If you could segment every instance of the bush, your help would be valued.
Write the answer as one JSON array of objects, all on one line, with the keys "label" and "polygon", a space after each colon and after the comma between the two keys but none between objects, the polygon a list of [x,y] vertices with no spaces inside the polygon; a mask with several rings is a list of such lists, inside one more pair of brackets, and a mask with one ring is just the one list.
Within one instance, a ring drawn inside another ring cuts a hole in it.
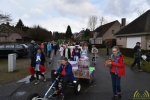
[{"label": "bush", "polygon": [[[121,53],[124,55],[124,56],[133,58],[133,49],[129,48],[120,48]],[[142,50],[142,53],[149,52],[150,52],[149,50]]]},{"label": "bush", "polygon": [[103,44],[91,44],[94,45],[97,47],[95,48],[105,48],[107,47]]}]

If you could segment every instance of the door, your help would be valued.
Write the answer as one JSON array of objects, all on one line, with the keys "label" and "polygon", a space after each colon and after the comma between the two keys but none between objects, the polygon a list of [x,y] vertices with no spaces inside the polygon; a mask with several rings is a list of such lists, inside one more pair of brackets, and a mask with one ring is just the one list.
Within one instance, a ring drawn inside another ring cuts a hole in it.
[{"label": "door", "polygon": [[128,37],[127,40],[127,44],[126,48],[134,48],[137,42],[140,42],[141,44],[141,37]]}]

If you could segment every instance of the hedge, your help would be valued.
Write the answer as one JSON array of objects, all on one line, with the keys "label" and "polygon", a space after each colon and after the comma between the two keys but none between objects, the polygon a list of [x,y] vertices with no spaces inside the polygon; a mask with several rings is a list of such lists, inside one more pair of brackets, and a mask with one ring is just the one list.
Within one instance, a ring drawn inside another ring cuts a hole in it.
[{"label": "hedge", "polygon": [[[121,53],[124,55],[124,56],[133,58],[133,49],[127,48],[120,48]],[[142,50],[142,53],[146,52],[150,52],[150,50]]]}]

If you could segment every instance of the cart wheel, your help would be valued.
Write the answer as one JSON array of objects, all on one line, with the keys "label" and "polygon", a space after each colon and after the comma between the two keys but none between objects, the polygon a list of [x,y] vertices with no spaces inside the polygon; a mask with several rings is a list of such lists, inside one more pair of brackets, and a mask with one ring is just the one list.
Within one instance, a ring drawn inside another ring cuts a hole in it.
[{"label": "cart wheel", "polygon": [[35,93],[34,93],[30,95],[29,95],[27,99],[28,100],[38,100],[39,96],[40,98],[39,94]]},{"label": "cart wheel", "polygon": [[75,84],[74,82],[74,91],[76,95],[80,93],[79,92],[81,91],[81,85],[79,81],[78,80]]}]

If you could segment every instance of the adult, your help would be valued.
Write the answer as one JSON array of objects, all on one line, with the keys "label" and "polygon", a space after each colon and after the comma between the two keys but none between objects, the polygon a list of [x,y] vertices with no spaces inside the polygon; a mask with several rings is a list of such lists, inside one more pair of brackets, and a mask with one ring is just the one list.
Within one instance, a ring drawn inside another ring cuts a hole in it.
[{"label": "adult", "polygon": [[[74,80],[74,76],[72,70],[72,65],[69,63],[67,58],[63,58],[62,60],[62,64],[60,65],[59,69],[55,70],[53,70],[52,69],[51,74],[52,81],[53,83],[58,75],[58,73],[61,73],[62,77],[63,75],[62,85],[61,96],[61,100],[65,99],[64,98],[65,91],[67,88],[67,86],[69,82]],[[58,92],[58,82],[56,82],[55,87]]]},{"label": "adult", "polygon": [[92,44],[90,42],[88,45],[89,52],[91,52],[92,48]]},{"label": "adult", "polygon": [[59,51],[62,58],[63,56],[63,52],[64,48],[63,45],[61,45]]},{"label": "adult", "polygon": [[30,45],[29,46],[29,56],[31,60],[31,64],[29,65],[33,66],[35,64],[32,63],[34,59],[35,47],[34,46],[35,42],[36,41],[32,40]]},{"label": "adult", "polygon": [[84,47],[88,53],[88,47],[86,42],[84,45]]},{"label": "adult", "polygon": [[71,58],[71,52],[70,47],[69,49],[67,44],[65,47],[64,45],[63,56],[63,57],[67,57],[65,58],[69,59]]},{"label": "adult", "polygon": [[95,65],[96,63],[96,61],[98,50],[95,46],[94,44],[92,47],[92,48],[91,52],[93,56],[92,59],[92,61]]},{"label": "adult", "polygon": [[58,48],[58,46],[55,42],[54,47],[54,54],[56,55]]},{"label": "adult", "polygon": [[141,69],[140,61],[142,53],[141,50],[140,42],[137,42],[135,47],[134,48],[134,52],[133,50],[134,56],[134,61],[131,66],[131,69],[134,70],[135,63],[136,64],[137,64],[139,72],[140,72],[144,71],[142,70]]},{"label": "adult", "polygon": [[46,57],[47,55],[47,42],[45,42],[44,45],[44,53]]},{"label": "adult", "polygon": [[109,43],[110,42],[106,41],[106,47],[107,55],[109,55]]},{"label": "adult", "polygon": [[[120,100],[122,96],[121,91],[121,84],[120,86],[121,82],[121,77],[125,75],[125,68],[124,61],[124,57],[120,52],[119,48],[116,46],[115,45],[112,49],[112,53],[110,58],[107,60],[109,61],[107,61],[110,66],[110,69],[112,84],[113,93],[114,97],[113,95],[113,100],[118,100],[118,99]],[[104,63],[105,66],[108,66],[106,65],[108,64]]]},{"label": "adult", "polygon": [[42,51],[43,53],[44,51],[44,43],[41,43],[40,47]]},{"label": "adult", "polygon": [[87,49],[84,47],[82,47],[81,54],[81,56],[87,56],[88,54]]},{"label": "adult", "polygon": [[41,73],[40,67],[41,65],[44,66],[45,58],[44,54],[45,53],[41,52],[41,48],[37,48],[37,53],[35,53],[33,62],[34,64],[34,66],[33,66],[36,72],[36,74],[37,82],[34,84],[38,84],[40,82],[39,79],[39,75],[41,75],[44,79],[45,82],[46,80],[46,76],[45,78],[44,74]]},{"label": "adult", "polygon": [[50,55],[51,57],[51,53],[52,47],[50,42],[48,42],[47,47],[48,57],[51,58]]},{"label": "adult", "polygon": [[81,50],[79,49],[77,45],[76,44],[75,49],[73,49],[72,53],[73,59],[73,61],[79,61],[80,55]]}]

